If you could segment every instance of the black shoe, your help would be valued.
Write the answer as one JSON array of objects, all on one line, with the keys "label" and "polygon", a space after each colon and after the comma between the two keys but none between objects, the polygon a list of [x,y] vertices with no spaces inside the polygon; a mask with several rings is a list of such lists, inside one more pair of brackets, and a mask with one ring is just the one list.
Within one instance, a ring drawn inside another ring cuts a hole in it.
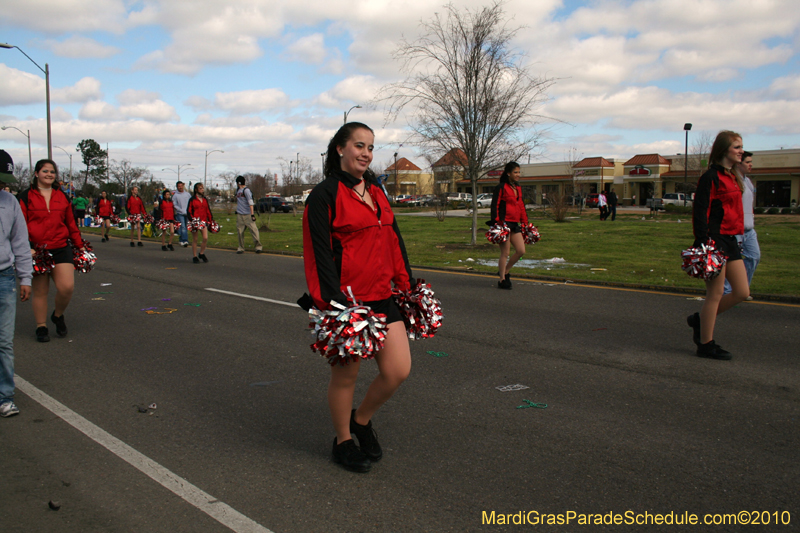
[{"label": "black shoe", "polygon": [[504,279],[510,282],[511,281],[510,276],[509,272],[508,274],[507,272]]},{"label": "black shoe", "polygon": [[53,311],[51,316],[51,320],[56,326],[56,332],[57,336],[64,338],[67,334],[67,325],[66,327],[64,316],[56,317]]},{"label": "black shoe", "polygon": [[257,254],[260,254],[264,251],[260,249],[256,249],[258,250],[255,250],[256,255]]},{"label": "black shoe", "polygon": [[135,247],[135,245],[133,241],[131,241],[130,244],[131,247]]},{"label": "black shoe", "polygon": [[167,251],[167,247],[164,245],[162,245],[162,251]]},{"label": "black shoe", "polygon": [[338,445],[336,436],[333,442],[333,447],[332,454],[334,462],[342,465],[345,469],[356,472],[365,473],[369,471],[371,467],[371,462],[355,443],[353,439],[347,440]]},{"label": "black shoe", "polygon": [[694,313],[694,314],[687,317],[687,324],[693,328],[693,341],[697,346],[701,346],[701,336],[700,321],[700,317],[698,312]]},{"label": "black shoe", "polygon": [[359,447],[363,454],[372,462],[378,462],[382,457],[382,450],[378,442],[376,433],[372,426],[371,420],[365,425],[361,425],[356,422],[354,418],[356,410],[354,408],[351,412],[350,427],[350,432],[355,435],[358,440]]},{"label": "black shoe", "polygon": [[238,250],[237,249],[236,254],[244,254],[244,251],[240,251]]},{"label": "black shoe", "polygon": [[200,259],[199,261],[198,257],[193,257],[193,263],[197,264],[200,263]]},{"label": "black shoe", "polygon": [[699,344],[697,348],[697,354],[699,357],[710,358],[720,360],[729,360],[733,357],[729,352],[723,349],[712,340],[705,344]]},{"label": "black shoe", "polygon": [[508,278],[498,282],[498,288],[503,289],[511,290],[512,286],[511,282]]},{"label": "black shoe", "polygon": [[167,247],[170,251],[174,251],[173,245],[172,244],[168,244]]},{"label": "black shoe", "polygon": [[209,262],[208,261],[208,258],[204,255],[206,254],[198,254],[198,257],[205,263]]},{"label": "black shoe", "polygon": [[37,327],[36,332],[36,338],[38,342],[49,342],[50,340],[48,328],[45,326],[40,326],[42,327]]},{"label": "black shoe", "polygon": [[136,243],[138,244],[137,245],[140,247],[144,246],[142,245],[144,244],[140,241]]}]

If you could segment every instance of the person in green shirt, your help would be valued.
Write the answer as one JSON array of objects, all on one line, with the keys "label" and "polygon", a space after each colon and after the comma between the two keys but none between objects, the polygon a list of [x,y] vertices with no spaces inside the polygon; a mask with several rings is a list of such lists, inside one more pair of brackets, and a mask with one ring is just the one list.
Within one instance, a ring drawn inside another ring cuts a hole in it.
[{"label": "person in green shirt", "polygon": [[72,201],[76,222],[79,227],[83,227],[85,218],[86,211],[89,201],[84,197],[82,193],[77,193],[77,196],[74,197]]}]

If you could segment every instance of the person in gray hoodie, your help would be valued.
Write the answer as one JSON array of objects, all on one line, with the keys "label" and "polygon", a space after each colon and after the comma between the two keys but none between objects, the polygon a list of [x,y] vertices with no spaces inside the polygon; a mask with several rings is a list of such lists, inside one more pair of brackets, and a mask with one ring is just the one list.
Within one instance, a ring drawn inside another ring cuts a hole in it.
[{"label": "person in gray hoodie", "polygon": [[[19,296],[21,301],[27,301],[31,294],[31,283],[33,270],[31,249],[28,239],[27,225],[18,201],[14,196],[4,190],[0,190],[0,417],[8,417],[18,414],[19,410],[14,402],[14,365],[13,342],[16,312],[16,296],[17,292],[16,277],[20,280]],[[16,183],[13,173],[13,160],[7,152],[0,150],[0,183]]]}]

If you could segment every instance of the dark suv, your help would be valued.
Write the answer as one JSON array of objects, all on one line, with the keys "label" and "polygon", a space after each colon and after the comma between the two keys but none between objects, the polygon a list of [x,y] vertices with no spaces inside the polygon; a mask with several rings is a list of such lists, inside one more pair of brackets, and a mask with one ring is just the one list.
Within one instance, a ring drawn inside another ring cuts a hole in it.
[{"label": "dark suv", "polygon": [[288,214],[292,209],[292,204],[279,197],[264,197],[257,200],[256,207],[259,213],[264,213],[268,211],[274,213],[281,211]]}]

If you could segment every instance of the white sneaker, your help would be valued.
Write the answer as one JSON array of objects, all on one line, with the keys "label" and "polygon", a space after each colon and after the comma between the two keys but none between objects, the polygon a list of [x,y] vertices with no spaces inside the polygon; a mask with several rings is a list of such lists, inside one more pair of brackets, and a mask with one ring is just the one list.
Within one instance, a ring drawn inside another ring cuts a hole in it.
[{"label": "white sneaker", "polygon": [[753,299],[753,297],[751,296],[749,296],[745,299],[748,301],[752,301]]},{"label": "white sneaker", "polygon": [[0,417],[10,417],[14,415],[19,414],[19,410],[13,401],[8,401],[0,405]]},{"label": "white sneaker", "polygon": [[183,247],[188,247],[189,243],[187,242],[182,242],[181,245]]}]

